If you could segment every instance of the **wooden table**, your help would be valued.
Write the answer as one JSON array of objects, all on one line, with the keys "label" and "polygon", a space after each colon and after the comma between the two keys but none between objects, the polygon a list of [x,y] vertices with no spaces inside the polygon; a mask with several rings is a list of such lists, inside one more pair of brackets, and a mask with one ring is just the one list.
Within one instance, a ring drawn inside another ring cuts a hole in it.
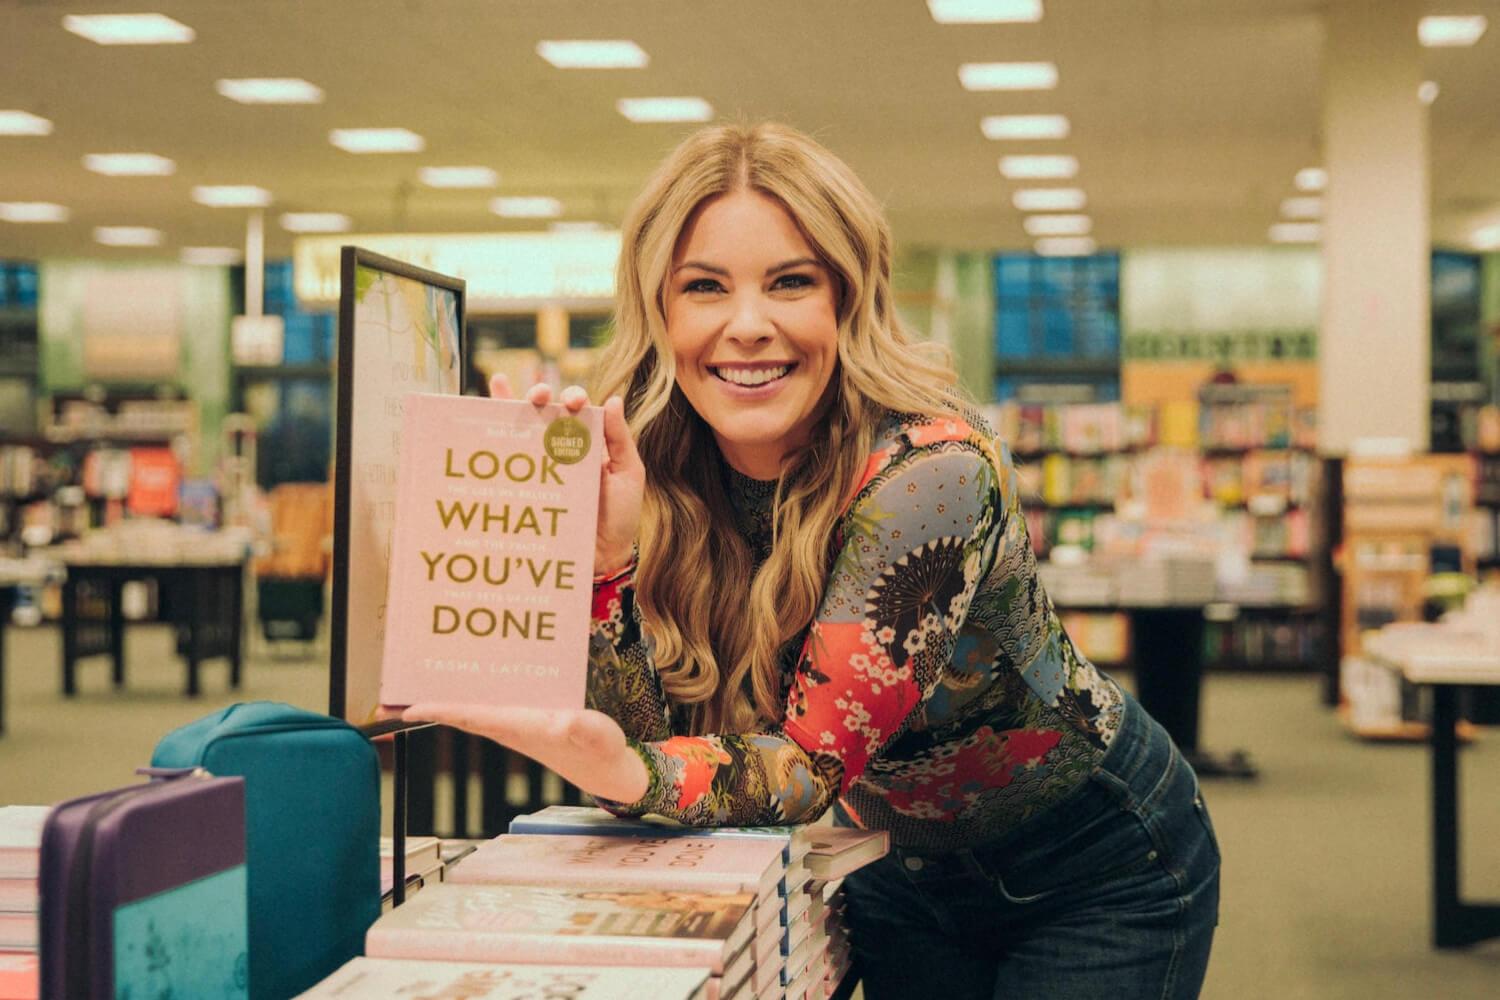
[{"label": "wooden table", "polygon": [[1459,867],[1459,821],[1457,744],[1458,698],[1461,688],[1482,685],[1500,685],[1500,654],[1459,644],[1445,649],[1441,643],[1382,642],[1379,634],[1364,643],[1364,654],[1400,670],[1409,682],[1432,688],[1431,747],[1432,800],[1433,942],[1436,948],[1458,948],[1500,936],[1500,903],[1465,902],[1460,894]]}]

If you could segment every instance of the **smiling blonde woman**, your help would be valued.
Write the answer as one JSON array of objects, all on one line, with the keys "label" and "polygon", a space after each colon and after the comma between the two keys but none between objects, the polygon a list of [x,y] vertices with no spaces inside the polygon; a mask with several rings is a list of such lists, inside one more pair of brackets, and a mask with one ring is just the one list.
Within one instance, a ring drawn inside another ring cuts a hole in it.
[{"label": "smiling blonde woman", "polygon": [[[890,831],[893,854],[846,880],[853,948],[867,997],[1195,997],[1204,977],[1218,909],[1219,852],[1194,773],[1159,725],[1073,646],[1039,583],[1010,455],[957,392],[947,361],[904,329],[891,302],[891,238],[878,204],[845,164],[806,136],[780,125],[708,127],[682,143],[650,180],[624,224],[615,329],[600,375],[609,456],[602,476],[588,710],[554,714],[469,706],[413,705],[406,716],[461,725],[534,756],[621,814],[659,813],[693,825],[810,823],[832,808],[835,822]],[[589,397],[574,387],[561,400],[576,409]]]}]

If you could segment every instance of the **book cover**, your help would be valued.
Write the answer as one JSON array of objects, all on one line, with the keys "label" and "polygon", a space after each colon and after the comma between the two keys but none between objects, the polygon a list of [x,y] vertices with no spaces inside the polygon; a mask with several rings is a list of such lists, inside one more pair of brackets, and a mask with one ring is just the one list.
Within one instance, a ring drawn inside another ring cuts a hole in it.
[{"label": "book cover", "polygon": [[136,517],[171,517],[177,513],[179,483],[181,472],[178,460],[170,448],[158,447],[137,447],[130,450],[131,472],[125,500],[129,513]]},{"label": "book cover", "polygon": [[36,1000],[40,990],[40,968],[39,955],[32,953],[0,953],[0,997],[4,1000]]},{"label": "book cover", "polygon": [[40,848],[43,829],[50,807],[43,806],[11,805],[0,807],[0,878],[19,878],[36,879],[38,872]]},{"label": "book cover", "polygon": [[[405,844],[406,873],[410,873],[428,868],[435,863],[441,863],[439,838],[426,836],[406,837]],[[380,867],[382,879],[387,880],[392,877],[394,862],[394,838],[381,836],[379,846]]]},{"label": "book cover", "polygon": [[390,560],[380,698],[384,705],[400,706],[422,701],[467,701],[539,708],[580,708],[583,704],[603,437],[601,408],[587,407],[574,417],[558,404],[539,409],[528,402],[414,393],[405,397]]},{"label": "book cover", "polygon": [[0,912],[0,949],[32,951],[38,947],[38,937],[39,931],[37,913],[10,913]]},{"label": "book cover", "polygon": [[689,827],[660,817],[618,817],[598,807],[553,804],[533,813],[517,816],[509,824],[508,833],[522,835],[543,834],[664,837],[669,836],[685,836],[713,839],[768,839],[783,843],[783,860],[790,866],[801,859],[808,851],[810,826]]},{"label": "book cover", "polygon": [[649,969],[626,967],[581,967],[420,961],[356,957],[305,994],[304,998],[358,998],[364,1000],[405,997],[458,998],[465,1000],[540,1000],[565,997],[569,1000],[634,1000],[648,996],[665,1000],[693,1000],[703,988],[709,974],[703,969]]},{"label": "book cover", "polygon": [[889,833],[885,831],[874,831],[843,827],[819,826],[812,828],[810,851],[803,861],[814,878],[827,881],[841,879],[851,872],[883,857],[889,850]]},{"label": "book cover", "polygon": [[502,835],[482,846],[451,871],[450,881],[461,884],[500,883],[585,888],[633,888],[675,891],[746,891],[758,897],[775,891],[783,870],[781,844],[773,840],[684,837],[607,837],[539,834],[535,835]]},{"label": "book cover", "polygon": [[751,895],[743,893],[584,890],[512,885],[461,885],[446,883],[425,889],[412,900],[377,919],[366,935],[366,953],[372,957],[549,964],[591,964],[702,968],[721,974],[726,959],[749,940]]},{"label": "book cover", "polygon": [[34,912],[38,910],[39,897],[37,878],[0,878],[0,912]]}]

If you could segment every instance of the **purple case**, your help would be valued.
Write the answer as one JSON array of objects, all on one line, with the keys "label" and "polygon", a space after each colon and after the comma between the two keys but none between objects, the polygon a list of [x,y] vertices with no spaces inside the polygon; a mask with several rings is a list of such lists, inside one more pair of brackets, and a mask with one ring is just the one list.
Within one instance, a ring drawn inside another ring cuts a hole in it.
[{"label": "purple case", "polygon": [[[149,986],[154,996],[169,988],[174,995],[243,995],[247,917],[244,899],[245,823],[243,779],[210,777],[204,770],[143,770],[153,776],[150,782],[63,802],[51,811],[43,832],[40,873],[41,997],[46,998],[114,998],[118,985],[138,994]],[[204,983],[213,983],[213,994],[203,994]],[[220,986],[238,979],[239,990]]]}]

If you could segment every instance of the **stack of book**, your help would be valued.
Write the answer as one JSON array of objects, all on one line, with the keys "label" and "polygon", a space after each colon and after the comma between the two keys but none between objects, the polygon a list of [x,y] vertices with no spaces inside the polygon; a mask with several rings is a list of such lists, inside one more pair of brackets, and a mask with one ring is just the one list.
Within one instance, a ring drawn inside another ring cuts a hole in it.
[{"label": "stack of book", "polygon": [[38,944],[38,878],[42,832],[50,807],[13,805],[0,807],[0,952],[35,952]]},{"label": "stack of book", "polygon": [[302,996],[306,998],[392,998],[403,997],[458,998],[465,1000],[544,1000],[551,997],[572,1000],[636,1000],[646,997],[674,1000],[704,1000],[708,996],[707,975],[703,970],[600,966],[594,967],[397,960],[364,957],[354,959]]},{"label": "stack of book", "polygon": [[[445,867],[444,860],[440,853],[440,840],[435,837],[407,837],[405,841],[405,861],[404,870],[407,895],[443,880]],[[392,838],[382,837],[379,845],[381,889],[383,909],[389,909],[393,903],[394,875],[394,842]]]}]

